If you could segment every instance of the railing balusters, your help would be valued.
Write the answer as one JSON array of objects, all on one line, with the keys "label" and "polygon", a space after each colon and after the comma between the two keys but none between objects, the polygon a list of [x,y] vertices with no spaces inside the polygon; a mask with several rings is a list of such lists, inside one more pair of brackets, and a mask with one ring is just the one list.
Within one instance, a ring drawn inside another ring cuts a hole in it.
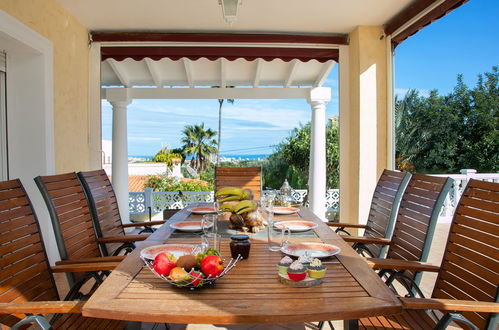
[{"label": "railing balusters", "polygon": [[[151,207],[153,213],[158,213],[165,209],[181,209],[191,203],[200,202],[213,202],[214,198],[214,191],[188,191],[182,193],[173,191],[165,192],[153,192],[153,188],[145,188],[143,192],[129,192],[129,208],[131,214],[143,214],[147,212],[148,207]],[[441,215],[446,216],[451,216],[469,179],[472,178],[485,181],[499,182],[499,173],[478,173],[474,170],[467,169],[461,170],[461,174],[434,174],[434,176],[454,178],[454,184],[444,204]],[[339,189],[329,189],[326,193],[326,207],[329,212],[334,212],[339,210]],[[297,189],[292,192],[293,197],[297,202],[302,203],[305,199],[307,195],[307,190],[303,189]],[[262,190],[263,195],[267,194],[271,190]]]}]

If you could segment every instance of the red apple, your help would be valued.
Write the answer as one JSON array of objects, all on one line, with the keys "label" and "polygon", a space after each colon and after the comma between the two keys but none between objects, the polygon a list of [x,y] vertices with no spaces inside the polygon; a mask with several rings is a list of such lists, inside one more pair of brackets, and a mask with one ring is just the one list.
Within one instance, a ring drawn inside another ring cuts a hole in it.
[{"label": "red apple", "polygon": [[176,265],[174,256],[170,254],[164,253],[159,253],[155,258],[153,263],[153,267],[155,271],[159,274],[164,276],[168,276],[172,268],[173,269]]},{"label": "red apple", "polygon": [[220,257],[215,255],[208,255],[202,260],[201,265],[201,271],[208,277],[215,277],[219,275],[223,271],[224,267],[223,263]]},{"label": "red apple", "polygon": [[198,271],[194,270],[192,270],[189,274],[192,280],[191,279],[191,284],[194,286],[199,286],[203,284],[203,281],[204,277],[202,273]]}]

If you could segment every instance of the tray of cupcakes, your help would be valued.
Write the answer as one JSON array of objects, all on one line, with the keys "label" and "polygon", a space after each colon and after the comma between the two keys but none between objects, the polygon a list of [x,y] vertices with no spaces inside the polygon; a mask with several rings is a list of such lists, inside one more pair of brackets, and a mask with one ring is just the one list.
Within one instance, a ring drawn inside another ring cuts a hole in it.
[{"label": "tray of cupcakes", "polygon": [[315,258],[301,257],[297,260],[293,261],[289,256],[284,256],[277,265],[278,271],[278,278],[280,282],[295,287],[310,287],[318,285],[322,283],[326,272],[326,268],[319,259]]}]

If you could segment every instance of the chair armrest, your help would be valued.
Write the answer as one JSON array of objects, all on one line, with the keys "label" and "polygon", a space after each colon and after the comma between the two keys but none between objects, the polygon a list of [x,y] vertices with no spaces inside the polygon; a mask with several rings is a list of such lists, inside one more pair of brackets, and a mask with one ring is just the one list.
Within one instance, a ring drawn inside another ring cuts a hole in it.
[{"label": "chair armrest", "polygon": [[58,261],[54,264],[56,265],[62,265],[75,264],[90,263],[111,262],[120,262],[126,257],[124,256],[107,256],[105,257],[101,257],[83,258],[72,260],[71,259]]},{"label": "chair armrest", "polygon": [[327,222],[326,224],[329,226],[333,227],[350,228],[366,228],[368,227],[364,224],[343,223],[341,223]]},{"label": "chair armrest", "polygon": [[140,227],[157,225],[161,225],[165,223],[165,221],[163,220],[159,220],[155,221],[139,222],[137,222],[126,224],[122,224],[123,229],[124,228],[133,227]]},{"label": "chair armrest", "polygon": [[385,245],[389,245],[391,244],[391,240],[386,238],[363,237],[353,236],[340,236],[347,242],[355,243],[374,244]]},{"label": "chair armrest", "polygon": [[68,313],[73,313],[77,314],[81,313],[85,301],[38,301],[36,302],[29,302],[7,303],[0,303],[0,314],[43,314]]},{"label": "chair armrest", "polygon": [[400,298],[404,309],[431,309],[445,311],[479,312],[490,313],[499,313],[499,303],[490,302],[472,301],[463,300],[445,299],[439,299],[409,298]]},{"label": "chair armrest", "polygon": [[120,243],[129,242],[142,241],[148,238],[149,235],[128,235],[124,236],[115,236],[98,238],[97,241],[100,243]]},{"label": "chair armrest", "polygon": [[414,261],[410,261],[395,259],[370,258],[369,258],[365,258],[366,261],[371,268],[382,269],[410,270],[417,271],[421,271],[438,272],[440,269],[440,267],[427,263]]},{"label": "chair armrest", "polygon": [[118,266],[120,262],[98,262],[96,263],[90,263],[72,264],[68,264],[52,266],[51,270],[56,273],[65,272],[82,272],[97,271],[114,270]]}]

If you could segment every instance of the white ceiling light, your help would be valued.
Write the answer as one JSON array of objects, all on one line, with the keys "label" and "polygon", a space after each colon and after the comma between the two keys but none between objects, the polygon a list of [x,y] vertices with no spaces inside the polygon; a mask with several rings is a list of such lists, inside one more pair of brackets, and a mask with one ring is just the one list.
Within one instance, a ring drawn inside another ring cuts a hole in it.
[{"label": "white ceiling light", "polygon": [[242,0],[219,0],[219,4],[222,6],[222,10],[224,18],[227,23],[232,24],[236,21],[237,17],[236,18],[237,14],[238,6],[242,4]]}]

